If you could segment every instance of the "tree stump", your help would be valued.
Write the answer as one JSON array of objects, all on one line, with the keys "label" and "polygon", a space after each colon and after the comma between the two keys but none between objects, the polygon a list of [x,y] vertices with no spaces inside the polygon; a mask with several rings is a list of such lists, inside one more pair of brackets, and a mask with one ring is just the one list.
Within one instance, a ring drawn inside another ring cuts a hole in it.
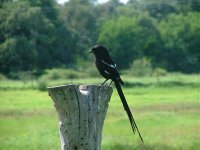
[{"label": "tree stump", "polygon": [[90,85],[62,85],[60,86],[48,87],[48,91],[50,96],[54,102],[55,107],[58,115],[60,132],[61,150],[101,150],[102,131],[105,118],[107,112],[108,106],[112,93],[112,87],[108,86]]}]

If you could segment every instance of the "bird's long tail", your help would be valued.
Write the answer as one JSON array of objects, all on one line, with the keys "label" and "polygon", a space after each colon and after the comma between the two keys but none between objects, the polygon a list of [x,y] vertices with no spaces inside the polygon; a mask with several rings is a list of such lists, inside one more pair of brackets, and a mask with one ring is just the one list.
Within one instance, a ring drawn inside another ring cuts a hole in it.
[{"label": "bird's long tail", "polygon": [[120,85],[119,81],[114,81],[115,85],[121,100],[124,108],[127,113],[130,123],[132,127],[133,132],[135,133],[135,131],[137,131],[142,142],[144,142],[139,130],[134,119],[129,107],[126,100]]}]

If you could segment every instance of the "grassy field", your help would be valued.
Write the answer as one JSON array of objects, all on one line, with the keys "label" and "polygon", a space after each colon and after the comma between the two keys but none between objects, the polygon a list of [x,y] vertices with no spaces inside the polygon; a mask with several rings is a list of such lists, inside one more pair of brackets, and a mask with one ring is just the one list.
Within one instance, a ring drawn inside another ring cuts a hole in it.
[{"label": "grassy field", "polygon": [[[172,75],[158,79],[150,77],[140,78],[136,78],[124,77],[127,86],[123,88],[127,99],[134,114],[138,126],[144,139],[145,144],[142,144],[137,134],[133,134],[125,112],[122,107],[116,91],[114,90],[105,122],[104,126],[102,146],[102,150],[132,150],[136,149],[143,150],[198,150],[200,146],[200,77],[197,75]],[[41,91],[37,90],[37,83],[14,81],[7,80],[3,81],[0,81],[0,150],[60,150],[57,115],[52,102],[46,91]],[[68,83],[97,83],[103,79],[83,79],[81,80],[49,81],[48,86]]]}]

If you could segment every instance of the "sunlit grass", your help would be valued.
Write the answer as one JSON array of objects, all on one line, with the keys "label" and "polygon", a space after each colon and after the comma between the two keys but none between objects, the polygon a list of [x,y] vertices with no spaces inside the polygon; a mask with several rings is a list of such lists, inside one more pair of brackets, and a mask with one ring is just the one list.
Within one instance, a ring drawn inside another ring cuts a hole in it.
[{"label": "sunlit grass", "polygon": [[[188,86],[196,88],[196,87],[200,86],[200,75],[198,74],[191,75],[175,74],[170,74],[168,75],[159,77],[159,81],[158,78],[154,76],[148,77],[139,77],[123,76],[122,74],[122,78],[126,84],[125,83],[125,87],[143,87],[158,86],[162,86],[166,87],[169,86],[170,88],[174,86]],[[47,86],[52,86],[64,84],[99,84],[103,82],[105,80],[102,78],[85,78],[75,79],[65,78],[67,79],[48,80],[44,80],[45,83],[46,81]],[[21,82],[23,81],[9,80],[3,80],[1,81],[0,82],[0,89],[23,89],[21,90],[28,89],[37,89],[38,84],[40,80],[27,81]]]},{"label": "sunlit grass", "polygon": [[[198,150],[200,146],[199,140],[200,136],[200,88],[197,76],[186,76],[187,80],[188,81],[182,80],[182,83],[190,82],[193,84],[173,85],[162,86],[158,85],[150,79],[146,78],[138,80],[145,85],[148,83],[153,82],[153,84],[146,86],[136,86],[132,85],[123,88],[125,94],[129,104],[134,114],[137,124],[144,139],[145,143],[142,144],[137,134],[133,134],[125,112],[115,89],[112,96],[104,126],[104,129],[102,143],[102,150],[131,150],[135,149],[146,150]],[[48,95],[47,91],[38,91],[37,89],[18,81],[4,81],[0,86],[0,149],[11,150],[17,149],[24,150],[39,150],[55,150],[60,149],[60,143],[59,139],[57,115],[52,101]],[[98,83],[103,79],[85,79],[76,81],[78,83],[93,83],[91,82]],[[61,81],[54,81],[50,84],[52,85],[68,83],[73,83],[66,81],[67,82]],[[130,83],[135,83],[137,79],[126,78],[126,81]],[[166,84],[176,80],[169,76]]]}]

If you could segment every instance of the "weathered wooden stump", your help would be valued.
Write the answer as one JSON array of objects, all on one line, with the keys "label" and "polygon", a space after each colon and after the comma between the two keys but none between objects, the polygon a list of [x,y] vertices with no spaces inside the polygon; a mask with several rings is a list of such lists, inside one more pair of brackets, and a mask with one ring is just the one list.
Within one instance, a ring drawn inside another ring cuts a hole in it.
[{"label": "weathered wooden stump", "polygon": [[60,132],[61,148],[63,150],[101,150],[102,131],[105,117],[107,112],[109,100],[110,100],[112,92],[112,88],[108,86],[90,85],[62,85],[60,86],[48,87],[49,94],[53,100],[58,115]]}]

